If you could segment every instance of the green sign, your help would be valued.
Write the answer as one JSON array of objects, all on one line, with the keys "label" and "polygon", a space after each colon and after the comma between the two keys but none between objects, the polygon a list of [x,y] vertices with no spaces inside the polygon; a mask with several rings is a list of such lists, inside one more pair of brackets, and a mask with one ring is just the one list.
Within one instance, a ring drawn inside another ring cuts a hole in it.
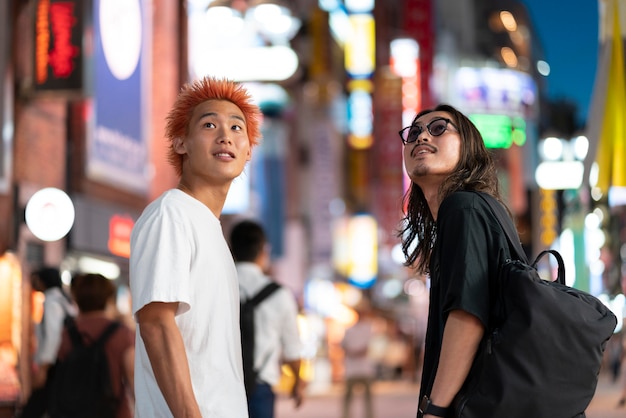
[{"label": "green sign", "polygon": [[508,148],[514,143],[520,147],[526,142],[526,125],[524,119],[520,117],[512,117],[505,115],[481,114],[473,114],[468,117],[474,123],[481,134],[487,148]]}]

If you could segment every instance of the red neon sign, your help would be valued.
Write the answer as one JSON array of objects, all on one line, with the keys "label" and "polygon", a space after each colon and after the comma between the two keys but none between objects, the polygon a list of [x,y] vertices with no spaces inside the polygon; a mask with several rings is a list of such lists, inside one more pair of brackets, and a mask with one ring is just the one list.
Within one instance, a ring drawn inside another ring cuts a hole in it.
[{"label": "red neon sign", "polygon": [[40,0],[37,5],[35,28],[35,89],[40,90],[64,90],[82,88],[82,44],[83,32],[81,4],[76,0],[59,1],[55,0]]},{"label": "red neon sign", "polygon": [[70,2],[63,2],[50,5],[50,18],[52,25],[52,32],[54,41],[54,47],[49,54],[49,61],[51,70],[56,77],[63,78],[69,77],[74,71],[75,67],[74,60],[79,54],[79,48],[72,44],[71,36],[73,27],[77,24],[77,20],[74,14],[74,5]]}]

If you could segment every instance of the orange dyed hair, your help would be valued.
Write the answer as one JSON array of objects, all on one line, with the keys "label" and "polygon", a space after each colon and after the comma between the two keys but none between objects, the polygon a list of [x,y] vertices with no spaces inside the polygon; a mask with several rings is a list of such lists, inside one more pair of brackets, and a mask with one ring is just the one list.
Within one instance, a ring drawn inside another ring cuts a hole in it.
[{"label": "orange dyed hair", "polygon": [[258,106],[252,103],[251,94],[239,83],[225,79],[219,79],[212,77],[205,77],[199,80],[184,85],[167,117],[167,123],[165,131],[165,135],[169,142],[168,159],[175,169],[178,175],[182,175],[183,156],[176,152],[174,147],[176,138],[184,138],[188,135],[191,116],[196,106],[208,100],[224,100],[232,102],[242,111],[246,124],[247,132],[251,147],[257,145],[261,138],[260,126],[262,114]]}]

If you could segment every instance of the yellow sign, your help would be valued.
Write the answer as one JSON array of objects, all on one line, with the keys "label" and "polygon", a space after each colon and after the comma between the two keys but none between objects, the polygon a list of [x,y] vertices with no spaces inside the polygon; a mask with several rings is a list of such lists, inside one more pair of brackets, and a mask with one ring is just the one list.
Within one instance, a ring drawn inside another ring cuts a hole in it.
[{"label": "yellow sign", "polygon": [[345,46],[345,68],[352,78],[363,78],[368,77],[374,72],[375,66],[375,23],[372,14],[354,14],[349,16],[351,31]]}]

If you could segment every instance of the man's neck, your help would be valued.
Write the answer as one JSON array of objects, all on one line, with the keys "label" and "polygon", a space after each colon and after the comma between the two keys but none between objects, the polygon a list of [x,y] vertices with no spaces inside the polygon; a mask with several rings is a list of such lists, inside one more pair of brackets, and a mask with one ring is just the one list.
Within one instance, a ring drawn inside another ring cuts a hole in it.
[{"label": "man's neck", "polygon": [[422,189],[422,191],[434,220],[436,221],[439,207],[441,202],[440,201],[439,190],[430,188],[426,190]]},{"label": "man's neck", "polygon": [[227,194],[228,188],[224,193],[216,188],[208,187],[200,187],[193,183],[184,181],[182,178],[177,187],[177,188],[205,205],[212,211],[216,218],[220,218]]}]

